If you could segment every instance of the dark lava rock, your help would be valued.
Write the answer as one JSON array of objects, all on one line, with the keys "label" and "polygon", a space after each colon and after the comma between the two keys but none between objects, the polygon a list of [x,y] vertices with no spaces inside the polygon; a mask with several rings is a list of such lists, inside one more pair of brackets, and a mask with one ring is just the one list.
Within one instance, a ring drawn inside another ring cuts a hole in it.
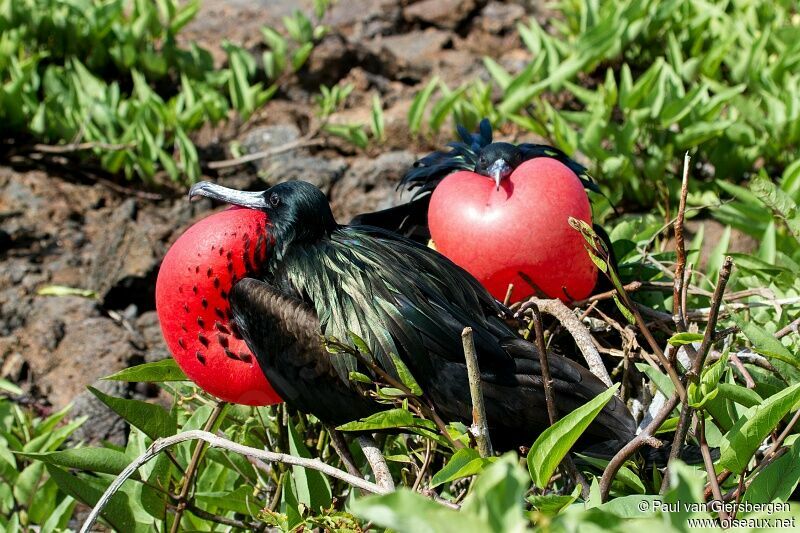
[{"label": "dark lava rock", "polygon": [[387,35],[396,32],[402,20],[402,12],[401,5],[394,0],[350,0],[333,4],[325,18],[325,23],[344,35],[353,42],[372,38],[379,35]]},{"label": "dark lava rock", "polygon": [[[71,440],[75,442],[80,441],[90,444],[98,444],[102,442],[108,442],[124,447],[128,432],[128,426],[126,422],[98,399],[95,395],[85,389],[75,397],[70,414],[70,418],[75,419],[83,416],[87,416],[87,421],[72,434]],[[116,381],[97,381],[92,385],[97,389],[106,394],[117,397],[125,396],[128,383]]]},{"label": "dark lava rock", "polygon": [[[270,183],[274,183],[291,180],[301,180],[310,182],[324,191],[328,191],[333,183],[342,176],[347,167],[347,163],[342,158],[325,158],[308,155],[307,151],[301,148],[297,148],[253,162],[259,170],[259,174]],[[301,132],[293,125],[274,125],[257,128],[249,132],[242,140],[242,144],[246,149],[246,153],[258,152],[282,146],[295,141],[299,138]]]},{"label": "dark lava rock", "polygon": [[169,351],[164,341],[157,313],[154,311],[149,311],[138,317],[135,323],[136,330],[138,330],[145,345],[144,362],[152,362],[165,359],[171,356]]},{"label": "dark lava rock", "polygon": [[424,0],[412,4],[404,9],[404,18],[410,22],[423,22],[444,29],[455,30],[466,20],[476,7],[476,2],[473,0]]},{"label": "dark lava rock", "polygon": [[400,193],[395,190],[398,182],[417,158],[409,151],[393,151],[381,155],[375,159],[357,159],[331,191],[331,200],[335,216],[341,222],[347,222],[355,215],[392,206],[400,202]]},{"label": "dark lava rock", "polygon": [[131,334],[111,319],[101,316],[97,302],[89,299],[71,296],[57,297],[39,297],[33,299],[23,335],[16,336],[20,339],[17,348],[29,365],[38,389],[57,409],[67,404],[89,384],[100,378],[113,373],[127,366],[132,359],[140,356],[138,351],[131,343]]},{"label": "dark lava rock", "polygon": [[336,84],[350,73],[355,68],[360,68],[372,74],[394,79],[400,71],[396,57],[386,49],[379,47],[367,45],[358,40],[348,40],[340,34],[333,33],[326,36],[313,50],[298,81],[309,91],[317,92],[320,84],[331,86]]},{"label": "dark lava rock", "polygon": [[433,28],[429,28],[423,31],[415,31],[405,34],[389,36],[375,41],[376,45],[389,52],[393,59],[391,63],[392,69],[390,78],[397,79],[403,78],[415,80],[419,80],[432,70],[438,59],[440,51],[452,43],[453,36],[450,32]]},{"label": "dark lava rock", "polygon": [[137,221],[137,208],[135,200],[129,198],[116,208],[107,220],[103,231],[97,235],[93,248],[94,254],[89,275],[89,287],[97,292],[107,307],[121,309],[133,303],[149,306],[153,300],[154,281],[162,250],[157,248],[147,235],[148,217],[141,217]]},{"label": "dark lava rock", "polygon": [[478,24],[484,31],[495,34],[499,34],[513,29],[518,22],[524,20],[525,14],[525,10],[522,6],[517,4],[497,1],[490,1],[483,9],[478,20]]}]

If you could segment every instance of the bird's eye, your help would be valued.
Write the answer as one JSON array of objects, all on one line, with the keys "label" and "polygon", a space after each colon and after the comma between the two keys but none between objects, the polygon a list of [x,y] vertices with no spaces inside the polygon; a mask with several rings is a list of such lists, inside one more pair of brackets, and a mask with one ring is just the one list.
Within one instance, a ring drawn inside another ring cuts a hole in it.
[{"label": "bird's eye", "polygon": [[269,201],[272,207],[276,207],[280,204],[281,200],[279,195],[276,193],[272,193],[270,196]]}]

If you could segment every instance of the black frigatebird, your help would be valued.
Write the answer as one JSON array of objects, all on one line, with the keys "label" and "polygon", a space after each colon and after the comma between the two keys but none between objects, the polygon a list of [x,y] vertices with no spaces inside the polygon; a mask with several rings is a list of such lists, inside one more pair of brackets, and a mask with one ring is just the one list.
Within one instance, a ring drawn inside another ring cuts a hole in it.
[{"label": "black frigatebird", "polygon": [[[348,342],[350,331],[365,340],[378,365],[396,380],[400,377],[390,354],[397,354],[407,366],[444,419],[470,423],[472,409],[460,332],[467,326],[473,329],[491,436],[498,449],[529,445],[548,424],[537,349],[522,338],[499,317],[507,311],[471,275],[437,252],[400,235],[375,227],[336,224],[325,194],[309,183],[297,181],[282,183],[260,192],[241,192],[205,182],[194,185],[189,196],[200,195],[267,213],[272,253],[257,276],[238,280],[229,294],[234,321],[272,386],[288,404],[325,422],[339,424],[372,414],[387,407],[361,394],[349,377],[353,371],[375,376],[353,355],[345,353],[330,354],[325,347],[325,337]],[[606,389],[604,384],[586,369],[562,356],[548,354],[559,414],[565,415]],[[637,430],[631,414],[619,399],[612,398],[585,434],[589,442],[628,442]]]}]

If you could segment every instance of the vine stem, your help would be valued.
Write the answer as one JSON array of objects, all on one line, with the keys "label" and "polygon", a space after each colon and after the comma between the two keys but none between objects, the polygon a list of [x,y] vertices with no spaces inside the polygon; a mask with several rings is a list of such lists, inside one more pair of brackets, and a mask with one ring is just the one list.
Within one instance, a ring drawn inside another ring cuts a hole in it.
[{"label": "vine stem", "polygon": [[388,494],[392,491],[374,483],[364,480],[316,459],[310,459],[254,448],[236,443],[203,430],[192,430],[169,437],[158,439],[141,455],[126,467],[109,486],[89,514],[79,532],[88,533],[97,520],[101,512],[126,480],[130,478],[140,467],[154,458],[162,451],[178,443],[194,440],[205,441],[209,446],[226,450],[248,457],[259,459],[268,462],[276,462],[311,469],[341,480],[352,486],[374,494]]}]

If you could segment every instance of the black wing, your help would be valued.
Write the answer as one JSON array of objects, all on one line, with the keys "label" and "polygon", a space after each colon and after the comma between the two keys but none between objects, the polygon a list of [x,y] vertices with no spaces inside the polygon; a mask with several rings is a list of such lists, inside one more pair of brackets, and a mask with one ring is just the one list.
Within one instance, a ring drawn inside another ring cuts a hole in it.
[{"label": "black wing", "polygon": [[[405,362],[414,372],[431,372],[431,356],[462,362],[461,333],[466,325],[473,328],[482,367],[488,369],[511,364],[511,358],[501,346],[500,340],[515,335],[497,316],[503,309],[472,276],[437,252],[397,235],[377,228],[345,227],[334,232],[330,239],[312,247],[298,248],[287,254],[275,276],[277,287],[296,294],[315,309],[324,335],[346,342],[351,332],[364,340],[380,365],[388,372],[398,378],[391,354],[407,358]],[[352,356],[340,353],[332,359],[341,379],[346,379],[357,363]]]},{"label": "black wing", "polygon": [[361,395],[350,381],[340,379],[322,342],[320,321],[316,313],[308,304],[289,295],[264,282],[246,278],[235,284],[230,293],[231,306],[235,322],[248,346],[254,354],[262,371],[281,398],[300,411],[314,414],[324,421],[336,424],[367,416],[379,410],[379,406]]}]

